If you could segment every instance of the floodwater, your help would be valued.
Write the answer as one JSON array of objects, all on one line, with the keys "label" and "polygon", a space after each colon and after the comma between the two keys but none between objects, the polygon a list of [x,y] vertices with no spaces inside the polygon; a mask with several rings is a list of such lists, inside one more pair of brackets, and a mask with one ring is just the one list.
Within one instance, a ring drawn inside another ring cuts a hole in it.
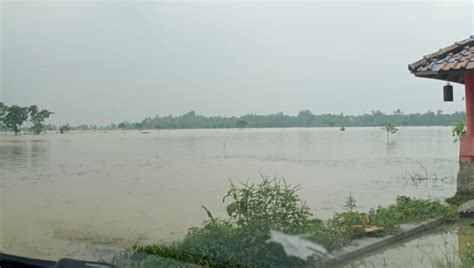
[{"label": "floodwater", "polygon": [[342,264],[338,267],[350,268],[381,267],[401,267],[405,268],[412,267],[420,268],[427,267],[438,267],[433,264],[439,262],[455,264],[450,266],[446,265],[446,267],[461,267],[461,263],[458,253],[467,250],[470,246],[474,245],[474,228],[472,222],[461,222],[457,224],[443,226],[428,234],[424,233],[416,237],[411,237],[399,242],[371,253],[366,256],[362,256],[345,264]]},{"label": "floodwater", "polygon": [[[397,194],[421,198],[441,199],[454,195],[459,143],[453,143],[450,127],[404,127],[387,142],[385,132],[377,128],[348,128],[344,131],[333,128],[167,130],[140,132],[136,131],[54,134],[35,136],[0,136],[0,251],[21,255],[51,259],[62,257],[96,259],[111,255],[112,248],[123,248],[133,244],[172,240],[182,237],[189,227],[200,225],[207,216],[201,205],[205,205],[217,217],[225,217],[225,205],[221,202],[231,182],[248,181],[256,182],[263,175],[284,177],[288,183],[301,185],[300,195],[312,209],[316,217],[329,218],[333,212],[341,210],[350,192],[357,201],[357,208],[363,212],[380,205],[394,204]],[[427,181],[411,181],[410,176],[426,173],[434,179]]]}]

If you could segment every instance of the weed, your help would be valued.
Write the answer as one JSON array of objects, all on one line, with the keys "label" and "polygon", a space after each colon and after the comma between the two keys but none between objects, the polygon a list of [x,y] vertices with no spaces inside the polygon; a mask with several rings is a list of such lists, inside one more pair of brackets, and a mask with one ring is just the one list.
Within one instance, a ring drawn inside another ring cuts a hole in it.
[{"label": "weed", "polygon": [[[356,210],[356,202],[350,193],[345,205],[346,211],[335,213],[333,217],[325,222],[313,217],[308,206],[298,197],[299,186],[288,185],[284,179],[263,177],[259,184],[244,183],[238,187],[232,183],[222,202],[229,202],[226,208],[229,219],[216,219],[208,209],[203,206],[209,218],[201,227],[195,227],[190,229],[184,239],[169,243],[136,246],[123,255],[136,259],[142,256],[146,263],[168,263],[173,260],[209,267],[263,267],[280,266],[301,267],[318,265],[314,258],[309,261],[287,256],[282,246],[276,243],[267,243],[270,231],[274,230],[287,234],[303,234],[306,239],[324,246],[329,251],[341,248],[349,243],[359,235],[352,232],[352,226],[363,224],[361,213]],[[398,199],[396,204],[386,207],[380,207],[370,212],[371,224],[384,227],[387,233],[397,231],[400,224],[417,222],[429,219],[443,217],[449,219],[453,218],[455,211],[452,207],[443,204],[437,201],[421,200],[406,197]],[[467,259],[472,257],[467,254]],[[181,267],[179,262],[176,267]]]}]

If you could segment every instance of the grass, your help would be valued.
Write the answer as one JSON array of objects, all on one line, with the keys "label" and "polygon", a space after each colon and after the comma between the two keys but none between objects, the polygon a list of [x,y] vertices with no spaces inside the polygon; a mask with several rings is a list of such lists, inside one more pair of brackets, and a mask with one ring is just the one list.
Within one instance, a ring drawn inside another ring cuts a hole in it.
[{"label": "grass", "polygon": [[[204,207],[209,217],[201,227],[195,227],[190,229],[184,239],[172,242],[149,245],[138,245],[122,254],[121,258],[116,258],[116,263],[123,263],[124,257],[156,265],[166,262],[166,266],[171,266],[170,261],[179,261],[177,267],[190,263],[206,267],[269,267],[276,266],[301,267],[317,265],[317,259],[304,260],[294,257],[287,256],[283,247],[279,244],[268,242],[270,230],[275,230],[287,234],[304,234],[306,239],[316,243],[330,251],[339,249],[361,236],[351,231],[353,225],[364,224],[362,214],[356,210],[356,201],[350,195],[347,201],[345,211],[337,213],[329,220],[323,221],[314,217],[306,203],[301,200],[297,194],[299,188],[287,184],[284,179],[263,177],[261,182],[257,184],[242,184],[237,187],[233,183],[223,201],[227,203],[226,211],[229,217],[225,219],[217,219]],[[414,223],[430,219],[439,218],[452,219],[456,214],[455,209],[451,206],[436,201],[412,199],[407,197],[402,197],[394,204],[387,207],[379,207],[369,212],[371,223],[385,228],[383,235],[398,231],[400,223]],[[472,258],[469,254],[466,258]]]},{"label": "grass", "polygon": [[474,245],[470,244],[464,249],[460,251],[454,250],[447,250],[443,257],[432,258],[431,261],[432,266],[436,268],[469,268],[474,267]]}]

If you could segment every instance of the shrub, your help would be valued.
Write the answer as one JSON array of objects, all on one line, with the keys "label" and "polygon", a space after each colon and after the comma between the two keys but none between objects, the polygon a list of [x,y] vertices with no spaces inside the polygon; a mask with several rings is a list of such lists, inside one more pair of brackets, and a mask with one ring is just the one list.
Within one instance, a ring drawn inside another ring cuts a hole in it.
[{"label": "shrub", "polygon": [[[240,187],[236,187],[233,183],[224,200],[230,199],[227,209],[230,219],[226,220],[214,219],[211,213],[206,209],[210,218],[201,228],[191,228],[185,238],[181,241],[165,244],[160,244],[134,247],[131,251],[159,256],[210,267],[253,267],[292,266],[303,267],[309,263],[286,255],[281,245],[266,242],[269,238],[270,229],[288,233],[301,233],[308,230],[329,234],[325,227],[317,221],[312,222],[310,210],[297,194],[298,187],[289,186],[283,179],[263,177],[259,184],[244,184]],[[318,224],[308,224],[318,222]]]},{"label": "shrub", "polygon": [[289,186],[284,179],[270,179],[267,177],[262,177],[262,181],[258,184],[242,184],[241,188],[236,187],[232,182],[231,187],[224,199],[224,202],[228,197],[232,200],[226,209],[228,214],[238,227],[245,231],[254,232],[266,232],[274,230],[290,233],[297,233],[301,231],[312,215],[308,206],[301,200],[297,194],[299,186]]},{"label": "shrub", "polygon": [[376,225],[384,227],[386,232],[391,232],[397,230],[399,224],[414,223],[435,218],[443,218],[446,220],[451,220],[456,217],[457,213],[455,208],[441,203],[439,201],[423,200],[414,199],[405,197],[399,199],[396,203],[384,208],[379,206],[376,210],[371,212],[371,222]]},{"label": "shrub", "polygon": [[[275,230],[287,234],[298,234],[331,250],[338,249],[346,245],[355,237],[359,235],[352,232],[352,226],[363,224],[361,214],[355,210],[357,204],[350,194],[345,206],[347,210],[336,214],[326,222],[313,218],[309,208],[296,194],[300,187],[288,185],[284,179],[262,177],[262,181],[258,184],[246,183],[238,187],[231,183],[230,189],[222,202],[229,202],[226,208],[229,219],[215,219],[210,212],[204,207],[209,217],[202,227],[191,228],[183,240],[169,243],[137,246],[124,254],[132,259],[140,259],[142,263],[154,265],[163,264],[175,267],[182,267],[180,262],[171,264],[170,260],[177,260],[186,263],[191,263],[207,267],[270,267],[275,266],[292,267],[317,266],[314,258],[307,261],[293,257],[287,256],[282,245],[275,243],[268,243],[270,231]],[[392,232],[398,229],[399,224],[413,222],[442,217],[451,218],[455,212],[453,208],[436,201],[419,200],[402,197],[396,203],[385,208],[381,207],[371,212],[371,223],[385,228],[386,232]]]}]

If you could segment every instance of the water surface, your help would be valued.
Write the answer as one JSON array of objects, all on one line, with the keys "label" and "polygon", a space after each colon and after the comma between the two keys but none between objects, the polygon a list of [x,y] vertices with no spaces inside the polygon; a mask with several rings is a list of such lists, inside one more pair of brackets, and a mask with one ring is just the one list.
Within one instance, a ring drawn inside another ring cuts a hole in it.
[{"label": "water surface", "polygon": [[[341,210],[349,193],[356,199],[359,210],[368,210],[379,205],[386,205],[394,202],[397,195],[406,195],[421,198],[440,199],[454,195],[455,189],[453,179],[457,172],[459,144],[452,142],[451,129],[447,127],[404,127],[387,143],[385,133],[378,128],[346,128],[346,132],[335,128],[171,130],[149,131],[146,135],[137,131],[54,134],[34,136],[0,136],[0,250],[15,254],[54,259],[64,256],[95,259],[110,254],[110,247],[120,248],[138,242],[166,241],[182,237],[189,227],[199,225],[207,217],[200,205],[205,205],[218,217],[225,217],[225,206],[222,202],[230,181],[259,181],[260,174],[284,177],[289,184],[301,184],[300,195],[312,209],[316,217],[329,218],[333,212]],[[447,180],[437,180],[416,184],[406,178],[415,173],[424,173],[422,166],[430,173]]]}]

